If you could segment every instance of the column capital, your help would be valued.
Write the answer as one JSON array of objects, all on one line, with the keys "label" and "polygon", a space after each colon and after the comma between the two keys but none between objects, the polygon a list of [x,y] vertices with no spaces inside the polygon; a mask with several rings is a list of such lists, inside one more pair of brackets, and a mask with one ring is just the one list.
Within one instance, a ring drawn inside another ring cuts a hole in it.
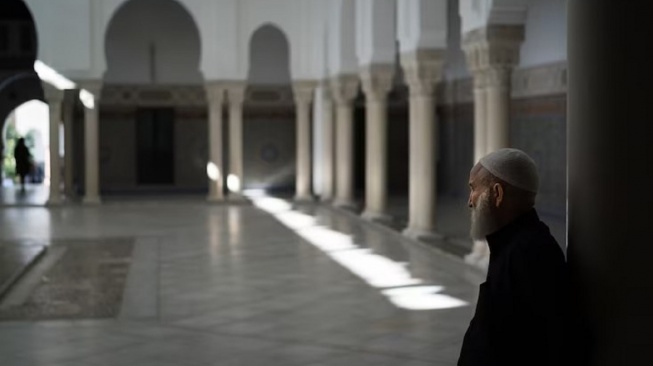
[{"label": "column capital", "polygon": [[333,97],[331,89],[331,79],[326,78],[321,80],[319,85],[322,91],[322,98],[325,100],[331,101]]},{"label": "column capital", "polygon": [[42,82],[43,92],[44,90],[44,96],[45,102],[49,104],[62,103],[64,98],[64,91],[59,89],[52,85],[46,82]]},{"label": "column capital", "polygon": [[482,69],[493,67],[506,67],[513,68],[519,63],[520,49],[522,43],[524,39],[525,30],[523,25],[495,25],[476,29],[467,33],[463,36],[462,47],[466,55],[468,65],[472,72]]},{"label": "column capital", "polygon": [[95,100],[100,100],[103,84],[103,80],[95,80],[88,79],[84,80],[80,80],[76,81],[79,89],[83,89],[88,91],[93,95]]},{"label": "column capital", "polygon": [[216,103],[220,104],[220,105],[224,102],[225,98],[225,92],[226,88],[224,84],[220,82],[214,81],[207,81],[204,86],[205,89],[207,102],[211,104]]},{"label": "column capital", "polygon": [[360,75],[363,90],[367,98],[373,100],[378,100],[385,99],[387,95],[392,88],[393,84],[395,67],[391,64],[372,64],[361,68]]},{"label": "column capital", "polygon": [[472,71],[473,79],[473,85],[474,89],[483,89],[486,87],[487,83],[487,70],[481,69],[477,69]]},{"label": "column capital", "polygon": [[494,87],[502,89],[509,89],[511,86],[511,82],[512,68],[508,67],[493,67],[488,69],[483,72],[484,77],[483,78],[484,87]]},{"label": "column capital", "polygon": [[223,84],[225,88],[227,95],[227,99],[230,104],[242,104],[245,99],[245,94],[247,86],[247,83],[243,81],[224,81]]},{"label": "column capital", "polygon": [[292,86],[295,103],[311,103],[313,98],[314,91],[318,84],[318,82],[313,80],[296,80],[292,82]]},{"label": "column capital", "polygon": [[351,103],[356,97],[358,93],[359,81],[359,77],[354,74],[339,74],[341,75],[334,76],[331,80],[330,86],[333,99],[339,104],[344,104]]},{"label": "column capital", "polygon": [[405,81],[409,86],[411,95],[433,95],[435,91],[435,87],[437,83],[441,78],[444,61],[444,50],[431,50],[424,49],[405,53],[401,55],[401,64],[404,71]]}]

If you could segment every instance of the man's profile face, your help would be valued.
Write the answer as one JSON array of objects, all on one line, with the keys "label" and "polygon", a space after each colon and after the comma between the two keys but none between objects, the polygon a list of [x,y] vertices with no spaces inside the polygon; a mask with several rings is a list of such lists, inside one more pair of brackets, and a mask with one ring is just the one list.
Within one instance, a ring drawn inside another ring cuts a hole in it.
[{"label": "man's profile face", "polygon": [[471,210],[471,224],[470,235],[473,240],[484,240],[486,236],[497,230],[497,222],[491,202],[492,196],[488,181],[486,177],[487,172],[478,164],[471,170],[469,182],[470,192],[468,201],[468,205]]}]

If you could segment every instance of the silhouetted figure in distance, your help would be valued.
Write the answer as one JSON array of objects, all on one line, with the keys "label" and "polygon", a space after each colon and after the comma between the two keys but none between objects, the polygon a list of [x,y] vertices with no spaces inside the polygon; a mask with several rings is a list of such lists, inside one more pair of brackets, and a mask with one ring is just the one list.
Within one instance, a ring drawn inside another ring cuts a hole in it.
[{"label": "silhouetted figure in distance", "polygon": [[31,165],[31,155],[25,143],[25,138],[19,138],[16,146],[14,150],[14,155],[16,167],[16,174],[20,177],[21,191],[25,191],[25,180],[26,176],[30,173]]}]

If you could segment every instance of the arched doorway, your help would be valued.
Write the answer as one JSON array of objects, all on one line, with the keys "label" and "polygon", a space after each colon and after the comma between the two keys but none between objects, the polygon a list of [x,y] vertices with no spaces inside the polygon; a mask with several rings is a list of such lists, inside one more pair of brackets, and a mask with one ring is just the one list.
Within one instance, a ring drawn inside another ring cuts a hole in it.
[{"label": "arched doorway", "polygon": [[269,192],[282,193],[290,193],[294,190],[295,178],[295,130],[294,103],[291,84],[290,65],[290,47],[286,36],[281,29],[271,24],[265,24],[256,29],[252,34],[249,45],[248,96],[245,107],[244,130],[244,189],[263,189]]},{"label": "arched doorway", "polygon": [[207,130],[206,107],[202,99],[204,81],[199,69],[201,46],[199,31],[191,14],[176,0],[131,0],[118,9],[109,24],[105,38],[107,64],[100,110],[100,185],[103,193],[125,193],[206,191]]},{"label": "arched doorway", "polygon": [[19,137],[26,137],[34,156],[35,167],[31,182],[38,184],[42,183],[49,163],[48,150],[49,119],[47,106],[43,101],[43,90],[41,81],[34,70],[38,47],[36,26],[32,15],[24,2],[20,0],[8,0],[3,2],[0,14],[0,127],[3,133],[0,142],[0,150],[2,154],[2,194],[0,201],[4,204],[45,204],[47,197],[46,187],[34,186],[18,195],[14,188],[13,147]]}]

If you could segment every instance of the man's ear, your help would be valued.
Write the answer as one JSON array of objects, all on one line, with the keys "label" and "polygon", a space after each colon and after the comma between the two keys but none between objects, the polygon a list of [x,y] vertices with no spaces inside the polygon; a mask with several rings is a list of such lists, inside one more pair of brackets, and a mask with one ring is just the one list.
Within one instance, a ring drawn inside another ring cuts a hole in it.
[{"label": "man's ear", "polygon": [[495,183],[492,188],[494,192],[495,200],[495,205],[497,208],[500,207],[504,199],[504,190],[501,184],[499,183]]}]

